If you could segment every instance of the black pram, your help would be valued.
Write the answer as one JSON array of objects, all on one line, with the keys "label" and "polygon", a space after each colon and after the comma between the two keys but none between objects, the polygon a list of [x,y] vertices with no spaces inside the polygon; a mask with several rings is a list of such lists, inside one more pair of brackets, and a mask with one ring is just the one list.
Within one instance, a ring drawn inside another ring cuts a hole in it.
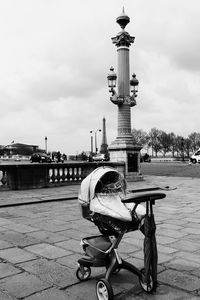
[{"label": "black pram", "polygon": [[[85,253],[83,257],[78,260],[79,267],[76,272],[77,278],[82,281],[89,279],[91,272],[91,267],[106,267],[105,277],[97,281],[96,288],[96,295],[99,300],[105,299],[109,300],[113,299],[113,290],[110,282],[110,278],[113,273],[117,273],[121,269],[125,269],[137,275],[141,286],[144,291],[149,293],[156,290],[157,284],[157,249],[155,235],[155,225],[153,213],[153,207],[155,200],[163,198],[167,195],[160,192],[155,192],[155,188],[151,189],[135,190],[131,193],[127,193],[127,186],[124,177],[116,170],[110,167],[99,167],[87,176],[82,182],[79,197],[79,201],[81,208],[83,218],[93,222],[98,228],[101,234],[96,236],[92,236],[82,239],[81,244]],[[128,232],[137,230],[139,229],[145,234],[144,243],[144,268],[140,270],[131,264],[123,260],[118,253],[118,246],[121,241],[124,234]],[[139,203],[146,202],[146,208]]]}]

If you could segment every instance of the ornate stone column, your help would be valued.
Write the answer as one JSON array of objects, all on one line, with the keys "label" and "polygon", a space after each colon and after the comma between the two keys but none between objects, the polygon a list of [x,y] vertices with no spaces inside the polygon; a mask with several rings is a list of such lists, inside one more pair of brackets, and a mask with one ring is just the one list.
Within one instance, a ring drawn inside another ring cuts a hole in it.
[{"label": "ornate stone column", "polygon": [[133,43],[135,38],[131,36],[125,30],[126,25],[130,22],[130,18],[125,14],[123,9],[122,13],[116,20],[122,29],[116,36],[112,38],[112,42],[116,45],[117,49],[118,63],[118,72],[117,76],[114,72],[114,68],[110,69],[112,73],[108,77],[108,81],[114,74],[115,81],[117,77],[117,84],[118,91],[117,93],[112,86],[110,91],[112,95],[110,99],[113,103],[117,105],[118,109],[118,121],[117,136],[115,140],[113,141],[109,147],[111,161],[124,161],[126,164],[126,170],[125,174],[127,179],[135,180],[139,180],[143,177],[140,174],[140,153],[141,147],[133,144],[133,141],[131,131],[131,108],[137,104],[135,99],[137,95],[135,89],[132,95],[130,95],[130,84],[135,87],[138,83],[134,73],[132,81],[130,81],[129,58],[129,48],[132,42]]}]

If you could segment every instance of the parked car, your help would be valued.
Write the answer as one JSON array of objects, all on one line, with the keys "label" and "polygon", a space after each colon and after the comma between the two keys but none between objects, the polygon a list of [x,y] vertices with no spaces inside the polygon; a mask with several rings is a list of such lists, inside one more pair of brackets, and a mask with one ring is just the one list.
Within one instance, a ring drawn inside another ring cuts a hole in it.
[{"label": "parked car", "polygon": [[106,159],[105,154],[103,154],[99,153],[101,154],[97,154],[94,156],[92,158],[93,161],[105,161]]},{"label": "parked car", "polygon": [[194,153],[190,158],[190,161],[195,164],[196,163],[200,163],[200,149],[195,152]]},{"label": "parked car", "polygon": [[51,157],[44,153],[34,153],[33,155],[32,153],[30,160],[32,163],[34,162],[45,163],[43,162],[51,163],[52,161]]},{"label": "parked car", "polygon": [[140,162],[151,162],[151,156],[146,153],[143,155],[141,155]]},{"label": "parked car", "polygon": [[2,160],[7,161],[9,160],[9,157],[5,155],[4,155],[2,159]]}]

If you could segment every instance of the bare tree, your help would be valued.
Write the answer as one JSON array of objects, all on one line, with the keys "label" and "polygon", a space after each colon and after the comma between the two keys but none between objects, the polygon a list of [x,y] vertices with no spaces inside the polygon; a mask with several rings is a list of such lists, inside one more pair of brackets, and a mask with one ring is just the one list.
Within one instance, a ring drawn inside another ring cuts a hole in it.
[{"label": "bare tree", "polygon": [[197,150],[198,147],[199,149],[200,145],[200,133],[194,132],[192,133],[187,137],[190,139],[191,143],[191,149],[193,152]]},{"label": "bare tree", "polygon": [[141,129],[133,129],[132,132],[133,140],[134,144],[137,144],[142,146],[143,147],[148,144],[149,136],[146,132]]},{"label": "bare tree", "polygon": [[162,147],[161,146],[159,139],[159,135],[161,134],[161,131],[156,128],[152,128],[150,132],[149,133],[149,146],[153,147],[152,148],[152,157],[155,151],[156,158],[159,151],[160,151]]},{"label": "bare tree", "polygon": [[171,134],[167,134],[166,132],[162,131],[161,131],[158,137],[160,143],[161,149],[162,153],[163,151],[163,155],[165,158],[166,153],[170,151],[172,148],[173,143],[173,139]]}]

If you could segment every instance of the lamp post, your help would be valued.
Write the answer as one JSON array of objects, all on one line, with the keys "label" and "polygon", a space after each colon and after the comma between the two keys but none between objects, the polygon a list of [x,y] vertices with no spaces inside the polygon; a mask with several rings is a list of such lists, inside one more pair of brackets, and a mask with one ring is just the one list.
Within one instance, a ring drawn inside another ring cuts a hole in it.
[{"label": "lamp post", "polygon": [[[91,151],[91,157],[93,153],[93,137],[92,134],[90,139]],[[92,131],[89,132],[92,133]]]},{"label": "lamp post", "polygon": [[[95,137],[95,152],[97,155],[98,150],[97,145],[97,132],[101,132],[101,129],[96,129],[98,130],[91,130],[90,133],[94,133]],[[93,144],[92,141],[91,143]],[[92,147],[93,149],[93,146]]]},{"label": "lamp post", "polygon": [[47,154],[47,136],[45,136],[45,150]]},{"label": "lamp post", "polygon": [[[128,33],[125,29],[126,25],[130,22],[130,18],[125,13],[123,8],[122,14],[116,19],[116,21],[122,29],[115,37],[111,38],[113,43],[117,48],[118,73],[116,74],[113,67],[110,68],[110,72],[107,76],[109,91],[111,94],[110,101],[117,106],[118,110],[117,135],[116,139],[111,144],[109,147],[110,155],[110,160],[116,162],[121,161],[125,161],[125,175],[127,178],[139,180],[141,178],[140,169],[140,153],[141,147],[133,143],[133,139],[131,131],[131,107],[135,106],[139,82],[134,72],[130,79],[129,52],[129,46],[133,43],[135,38]],[[114,89],[117,85],[117,91]]]}]

